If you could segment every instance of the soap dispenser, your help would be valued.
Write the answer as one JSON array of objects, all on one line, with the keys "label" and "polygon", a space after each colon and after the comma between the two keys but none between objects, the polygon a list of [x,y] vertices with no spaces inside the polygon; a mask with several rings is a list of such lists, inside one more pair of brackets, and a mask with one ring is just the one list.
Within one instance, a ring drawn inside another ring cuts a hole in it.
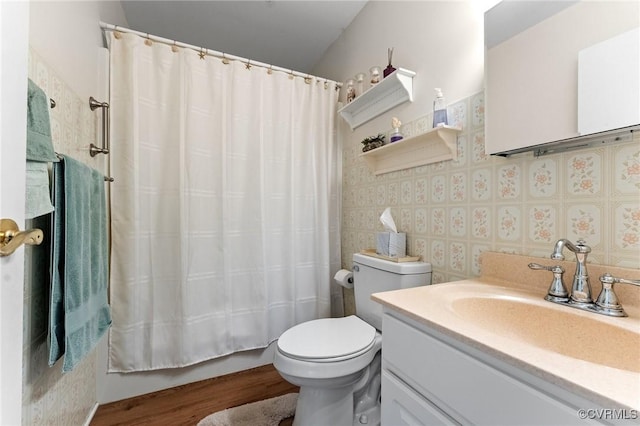
[{"label": "soap dispenser", "polygon": [[447,112],[445,99],[442,92],[441,88],[435,88],[436,97],[433,103],[433,127],[441,126],[448,124],[447,117]]}]

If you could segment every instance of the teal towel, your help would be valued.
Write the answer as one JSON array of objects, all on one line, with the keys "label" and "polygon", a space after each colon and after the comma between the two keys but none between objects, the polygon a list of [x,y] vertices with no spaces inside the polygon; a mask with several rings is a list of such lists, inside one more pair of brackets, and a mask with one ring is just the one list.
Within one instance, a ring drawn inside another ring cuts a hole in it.
[{"label": "teal towel", "polygon": [[45,162],[57,162],[59,161],[55,153],[52,142],[49,115],[49,99],[42,89],[29,79],[28,83],[27,116],[27,143],[26,156],[27,160]]},{"label": "teal towel", "polygon": [[54,208],[51,202],[50,195],[50,188],[48,166],[47,162],[26,161],[26,182],[25,205],[25,213],[26,219],[31,219],[52,212]]},{"label": "teal towel", "polygon": [[51,277],[49,317],[49,326],[47,339],[49,346],[49,365],[53,366],[57,360],[61,358],[64,352],[64,268],[65,264],[64,260],[65,232],[64,222],[65,217],[64,194],[64,165],[62,161],[53,165],[53,180],[52,197],[54,206],[51,248]]},{"label": "teal towel", "polygon": [[52,280],[50,318],[50,353],[49,362],[51,366],[64,353],[63,372],[71,371],[94,347],[112,323],[108,301],[108,258],[106,208],[104,178],[102,174],[69,157],[63,157],[62,161],[54,165],[54,222]]},{"label": "teal towel", "polygon": [[49,100],[44,91],[29,79],[28,83],[27,116],[27,140],[26,157],[27,161],[26,174],[25,214],[28,220],[51,212],[53,208],[50,199],[49,179],[47,163],[59,161],[54,151],[52,142],[49,118]]}]

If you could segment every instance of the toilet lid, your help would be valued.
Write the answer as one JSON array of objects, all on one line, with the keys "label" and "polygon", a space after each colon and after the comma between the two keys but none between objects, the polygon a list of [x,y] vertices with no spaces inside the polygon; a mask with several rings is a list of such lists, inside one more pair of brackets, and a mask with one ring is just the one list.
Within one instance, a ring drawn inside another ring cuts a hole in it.
[{"label": "toilet lid", "polygon": [[333,358],[347,359],[358,355],[373,344],[376,333],[376,329],[356,316],[352,315],[344,318],[330,318],[314,320],[299,324],[284,332],[278,340],[278,347],[280,351],[293,358],[316,361]]}]

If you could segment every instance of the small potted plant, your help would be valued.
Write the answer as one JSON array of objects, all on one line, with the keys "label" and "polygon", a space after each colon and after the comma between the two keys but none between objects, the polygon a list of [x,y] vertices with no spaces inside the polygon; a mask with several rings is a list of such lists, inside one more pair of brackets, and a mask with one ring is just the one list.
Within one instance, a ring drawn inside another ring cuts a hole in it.
[{"label": "small potted plant", "polygon": [[385,143],[385,137],[383,134],[379,134],[376,136],[371,136],[366,138],[361,142],[363,145],[362,152],[366,152],[373,149],[383,146]]}]

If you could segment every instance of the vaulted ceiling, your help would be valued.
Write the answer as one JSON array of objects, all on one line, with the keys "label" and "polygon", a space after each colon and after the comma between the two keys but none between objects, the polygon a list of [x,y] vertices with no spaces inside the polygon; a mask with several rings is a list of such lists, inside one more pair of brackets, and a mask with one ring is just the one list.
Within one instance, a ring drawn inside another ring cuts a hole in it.
[{"label": "vaulted ceiling", "polygon": [[130,28],[158,36],[302,72],[309,72],[328,48],[366,4],[366,0],[352,1],[298,1],[278,0],[256,1],[133,1],[122,0],[122,5]]}]

